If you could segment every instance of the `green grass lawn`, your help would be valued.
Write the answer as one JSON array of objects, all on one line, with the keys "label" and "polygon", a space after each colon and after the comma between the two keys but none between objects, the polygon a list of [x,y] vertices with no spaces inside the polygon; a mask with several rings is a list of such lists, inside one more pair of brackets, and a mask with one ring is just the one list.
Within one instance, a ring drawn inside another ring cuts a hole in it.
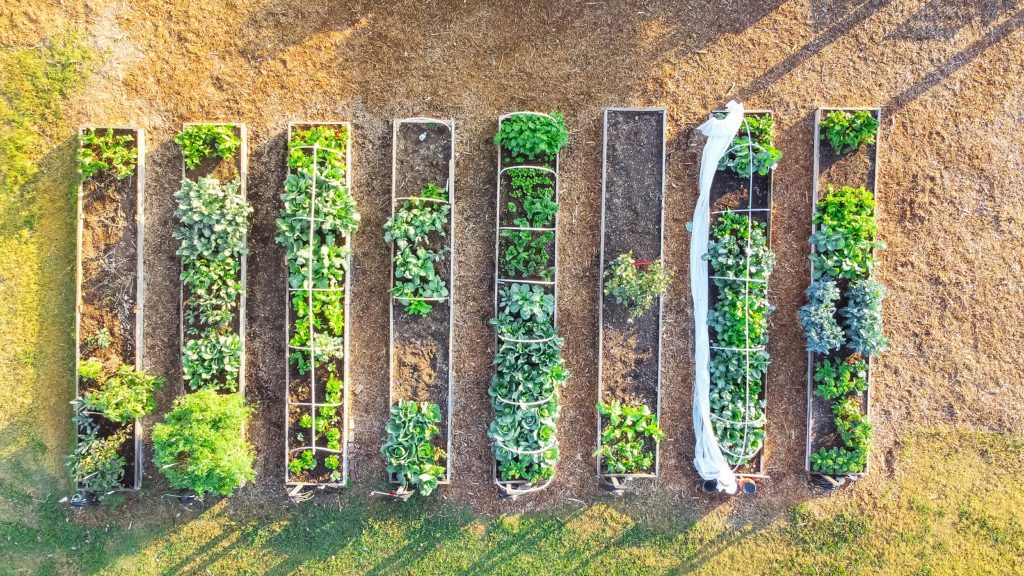
[{"label": "green grass lawn", "polygon": [[74,266],[74,193],[71,130],[59,117],[69,95],[78,89],[98,58],[71,36],[32,49],[0,48],[0,276],[4,297],[0,299],[0,368],[6,376],[0,390],[0,573],[23,574],[257,574],[661,574],[691,571],[709,574],[1024,574],[1024,498],[1018,486],[1024,455],[1022,442],[992,434],[936,429],[919,431],[905,439],[893,478],[867,480],[853,492],[801,504],[756,524],[746,524],[723,512],[693,518],[667,504],[658,517],[639,519],[636,511],[651,507],[632,496],[604,505],[571,507],[544,513],[488,518],[432,500],[425,503],[366,502],[364,496],[322,497],[292,509],[240,496],[195,513],[148,491],[124,507],[72,513],[60,500],[71,492],[62,462],[71,440],[70,409],[63,404],[71,384]]}]

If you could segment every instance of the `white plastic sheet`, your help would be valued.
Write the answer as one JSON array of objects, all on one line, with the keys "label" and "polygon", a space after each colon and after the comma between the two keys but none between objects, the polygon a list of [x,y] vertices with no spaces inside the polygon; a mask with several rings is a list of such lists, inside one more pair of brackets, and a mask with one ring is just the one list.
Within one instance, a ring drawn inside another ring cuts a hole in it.
[{"label": "white plastic sheet", "polygon": [[691,291],[694,304],[696,380],[694,390],[693,418],[696,441],[694,465],[704,480],[717,480],[719,489],[733,495],[737,489],[737,479],[721,452],[711,423],[709,398],[710,380],[709,366],[710,356],[709,332],[707,324],[708,306],[708,263],[702,257],[707,252],[710,221],[710,189],[720,160],[729,148],[742,123],[743,117],[743,105],[731,100],[726,107],[728,113],[724,119],[710,119],[698,128],[708,138],[703,151],[699,180],[699,196],[693,217],[690,253],[690,273]]}]

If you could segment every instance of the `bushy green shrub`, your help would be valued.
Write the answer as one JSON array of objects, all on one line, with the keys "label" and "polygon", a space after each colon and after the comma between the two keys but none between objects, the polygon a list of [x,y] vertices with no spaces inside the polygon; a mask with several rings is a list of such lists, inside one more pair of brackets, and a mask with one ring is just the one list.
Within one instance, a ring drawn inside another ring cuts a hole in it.
[{"label": "bushy green shrub", "polygon": [[549,117],[528,113],[511,115],[502,122],[495,137],[495,143],[505,149],[508,153],[507,162],[522,162],[535,160],[550,161],[561,149],[569,144],[568,133],[563,116],[554,110]]},{"label": "bushy green shrub", "polygon": [[219,394],[211,388],[205,387],[195,392],[177,398],[173,410],[166,415],[165,422],[154,425],[152,434],[154,446],[154,465],[169,479],[171,487],[191,489],[200,497],[209,492],[231,495],[236,487],[255,479],[253,465],[254,453],[242,433],[242,428],[252,412],[241,393]]}]

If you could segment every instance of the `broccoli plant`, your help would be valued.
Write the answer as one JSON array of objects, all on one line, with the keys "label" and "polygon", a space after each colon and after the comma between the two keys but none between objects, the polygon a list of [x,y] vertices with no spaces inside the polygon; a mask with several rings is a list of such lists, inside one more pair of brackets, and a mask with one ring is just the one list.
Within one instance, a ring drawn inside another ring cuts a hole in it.
[{"label": "broccoli plant", "polygon": [[605,271],[604,293],[614,297],[617,304],[624,305],[629,313],[628,322],[632,322],[641,316],[653,303],[656,297],[664,294],[671,280],[672,274],[664,270],[660,260],[650,261],[633,260],[632,251],[617,257]]},{"label": "broccoli plant", "polygon": [[888,293],[884,286],[871,277],[865,279],[851,282],[847,292],[848,305],[840,311],[844,318],[844,325],[848,344],[855,352],[868,356],[886,349],[890,340],[883,335],[881,302]]},{"label": "broccoli plant", "polygon": [[199,124],[185,127],[183,131],[175,136],[174,140],[181,150],[186,166],[192,170],[208,157],[219,157],[223,159],[228,159],[232,158],[241,145],[241,138],[234,133],[235,127],[231,125],[221,125]]},{"label": "broccoli plant", "polygon": [[136,169],[138,158],[138,151],[134,144],[134,137],[130,135],[115,136],[113,130],[108,128],[105,134],[97,134],[94,129],[87,129],[81,134],[80,143],[77,154],[78,167],[83,181],[87,180],[95,174],[107,170],[113,170],[116,176],[120,180],[133,176]]},{"label": "broccoli plant", "polygon": [[813,282],[806,291],[808,303],[800,309],[799,314],[804,327],[808,350],[821,354],[826,354],[840,348],[845,341],[843,333],[835,317],[836,309],[836,302],[840,297],[840,291],[834,280],[826,275]]},{"label": "broccoli plant", "polygon": [[514,114],[502,121],[495,139],[495,144],[499,145],[507,154],[506,162],[515,162],[520,163],[537,160],[548,162],[563,148],[569,145],[568,133],[563,116],[554,110],[549,117],[532,113]]},{"label": "broccoli plant", "polygon": [[837,155],[841,155],[856,150],[863,145],[874,145],[879,122],[868,110],[859,110],[852,113],[841,110],[836,110],[827,114],[820,124],[821,133],[819,139],[827,139]]},{"label": "broccoli plant", "polygon": [[416,487],[423,496],[430,495],[444,476],[446,471],[445,466],[437,464],[447,457],[445,451],[435,445],[440,434],[439,424],[441,420],[441,412],[436,404],[425,402],[419,403],[400,399],[391,407],[389,420],[386,426],[388,438],[381,451],[385,458],[388,472],[397,476],[405,488]]}]

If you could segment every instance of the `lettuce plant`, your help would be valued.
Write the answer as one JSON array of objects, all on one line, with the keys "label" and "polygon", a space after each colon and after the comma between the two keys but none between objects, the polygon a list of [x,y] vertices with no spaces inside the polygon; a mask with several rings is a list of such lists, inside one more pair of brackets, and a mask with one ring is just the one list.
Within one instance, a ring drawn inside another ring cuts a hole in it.
[{"label": "lettuce plant", "polygon": [[78,168],[82,175],[83,183],[95,174],[105,170],[113,170],[116,176],[120,180],[133,176],[136,168],[138,151],[134,144],[134,137],[130,135],[115,136],[113,130],[108,128],[105,134],[97,134],[94,129],[88,129],[82,133],[77,154]]},{"label": "lettuce plant", "polygon": [[889,339],[883,336],[881,302],[888,293],[884,286],[871,277],[865,279],[851,282],[847,292],[848,305],[840,311],[844,318],[845,333],[850,348],[856,352],[868,356],[884,350],[888,347]]},{"label": "lettuce plant", "polygon": [[653,303],[656,297],[664,294],[671,280],[672,274],[663,269],[660,259],[652,262],[633,260],[632,251],[617,257],[605,271],[604,294],[614,296],[617,304],[624,305],[629,311],[628,322],[632,322],[641,316]]},{"label": "lettuce plant", "polygon": [[506,158],[507,162],[523,162],[536,160],[549,161],[563,148],[569,144],[568,133],[563,116],[554,110],[550,114],[551,118],[535,114],[515,114],[502,121],[495,139],[495,144],[503,148],[510,158]]},{"label": "lettuce plant", "polygon": [[799,314],[804,327],[808,350],[821,354],[826,354],[840,348],[845,341],[844,334],[835,317],[836,311],[836,302],[840,297],[840,291],[834,280],[827,276],[823,276],[811,284],[805,292],[809,302],[800,309]]},{"label": "lettuce plant", "polygon": [[385,427],[389,437],[380,450],[385,457],[388,472],[397,476],[405,488],[416,487],[422,495],[427,496],[433,491],[445,474],[445,467],[438,464],[447,457],[445,451],[435,445],[440,434],[439,424],[441,420],[440,408],[435,404],[427,402],[418,403],[400,399],[391,408],[389,421]]},{"label": "lettuce plant", "polygon": [[827,114],[820,124],[821,133],[819,139],[827,139],[838,156],[857,149],[863,145],[874,145],[879,122],[868,110],[859,110],[852,113],[847,111],[836,110]]},{"label": "lettuce plant", "polygon": [[875,201],[873,193],[863,188],[853,188],[846,186],[836,189],[829,184],[825,198],[819,201],[812,221],[819,227],[809,240],[818,250],[810,256],[815,280],[825,275],[838,279],[855,279],[870,276],[874,270],[873,250],[884,248],[884,244],[875,240],[877,229],[874,212]]},{"label": "lettuce plant", "polygon": [[223,159],[228,159],[232,158],[241,145],[241,138],[234,133],[235,127],[231,125],[221,125],[199,124],[185,127],[183,131],[175,136],[174,140],[180,149],[187,167],[192,170],[208,157],[219,157]]}]

